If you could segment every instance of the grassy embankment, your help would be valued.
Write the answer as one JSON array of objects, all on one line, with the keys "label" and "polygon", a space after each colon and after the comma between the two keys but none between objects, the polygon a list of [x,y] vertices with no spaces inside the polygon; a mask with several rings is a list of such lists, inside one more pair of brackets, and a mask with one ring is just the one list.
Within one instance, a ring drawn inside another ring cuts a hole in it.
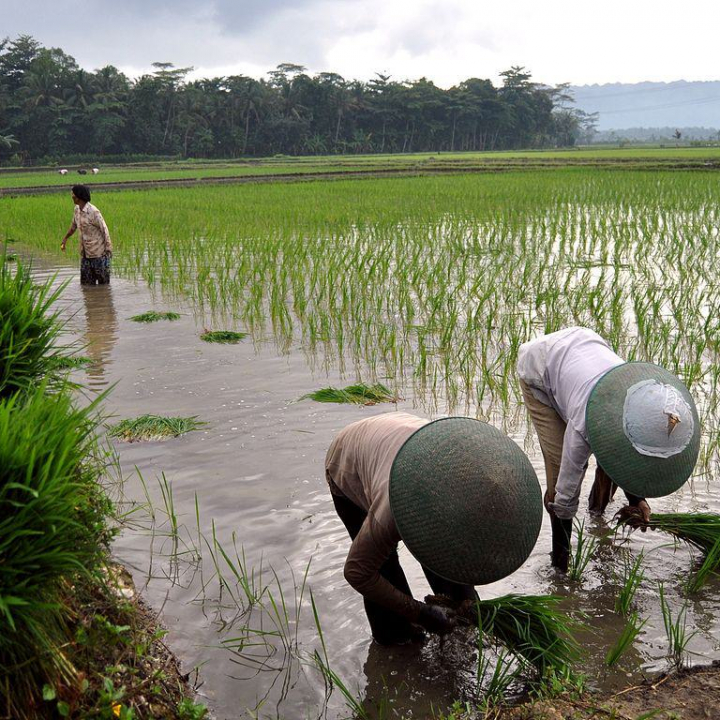
[{"label": "grassy embankment", "polygon": [[99,175],[79,175],[74,168],[65,176],[59,175],[56,169],[46,168],[24,170],[8,168],[0,170],[0,189],[52,186],[66,187],[76,183],[95,184],[175,181],[188,180],[271,178],[278,176],[367,173],[414,173],[477,172],[517,168],[579,166],[650,168],[677,167],[699,168],[720,163],[720,148],[679,148],[616,148],[460,153],[418,153],[414,154],[286,157],[215,161],[205,160],[102,166]]}]

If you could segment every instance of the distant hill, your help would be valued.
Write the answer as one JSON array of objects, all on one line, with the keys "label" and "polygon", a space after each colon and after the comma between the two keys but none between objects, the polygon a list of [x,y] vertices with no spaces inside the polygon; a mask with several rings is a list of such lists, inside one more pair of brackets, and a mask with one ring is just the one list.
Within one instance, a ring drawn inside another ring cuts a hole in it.
[{"label": "distant hill", "polygon": [[587,112],[599,112],[597,129],[601,131],[622,130],[632,128],[697,128],[720,129],[720,81],[692,82],[681,80],[669,83],[647,82],[632,84],[615,83],[611,84],[574,86],[570,88],[575,98],[577,107]]}]

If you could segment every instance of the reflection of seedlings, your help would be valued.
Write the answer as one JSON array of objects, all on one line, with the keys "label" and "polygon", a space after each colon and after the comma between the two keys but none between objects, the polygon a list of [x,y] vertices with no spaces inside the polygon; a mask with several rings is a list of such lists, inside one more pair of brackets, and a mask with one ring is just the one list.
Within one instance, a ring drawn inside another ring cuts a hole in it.
[{"label": "reflection of seedlings", "polygon": [[573,581],[580,581],[588,565],[594,554],[598,544],[597,538],[587,535],[584,528],[584,521],[579,522],[575,521],[574,525],[576,533],[576,547],[574,553],[571,553],[568,574],[568,578]]},{"label": "reflection of seedlings", "polygon": [[658,582],[661,610],[665,629],[669,644],[669,650],[668,654],[672,659],[676,667],[681,667],[683,663],[683,658],[688,644],[693,637],[697,634],[697,630],[689,634],[687,631],[687,602],[683,604],[676,618],[673,618],[671,610],[665,598],[664,590],[664,586],[662,582]]},{"label": "reflection of seedlings", "polygon": [[397,403],[400,398],[381,383],[369,386],[362,383],[347,386],[343,389],[330,387],[321,389],[305,395],[299,399],[311,399],[318,402],[369,405],[385,402]]},{"label": "reflection of seedlings", "polygon": [[605,660],[606,666],[613,666],[632,644],[648,620],[640,621],[637,613],[633,613],[629,618],[627,623],[614,646],[610,649],[606,655]]},{"label": "reflection of seedlings", "polygon": [[692,592],[698,590],[706,581],[711,574],[717,572],[720,568],[720,515],[712,513],[654,513],[647,524],[643,522],[639,511],[633,507],[622,508],[618,515],[620,523],[634,528],[644,526],[671,534],[674,538],[681,540],[702,552],[704,557],[703,562],[695,576],[688,585],[688,589]]},{"label": "reflection of seedlings", "polygon": [[93,363],[93,359],[86,356],[58,356],[56,359],[56,368],[63,370],[68,370],[87,366]]},{"label": "reflection of seedlings", "polygon": [[175,312],[165,312],[150,311],[130,317],[130,320],[141,323],[149,323],[164,320],[172,321],[180,319],[181,315]]},{"label": "reflection of seedlings", "polygon": [[562,598],[555,596],[525,596],[510,594],[498,598],[478,601],[464,601],[459,605],[443,596],[427,596],[425,602],[455,609],[461,622],[478,627],[488,637],[504,645],[523,665],[535,667],[541,676],[551,669],[562,674],[568,671],[578,654],[578,647],[571,634],[572,629],[579,624],[556,607]]},{"label": "reflection of seedlings", "polygon": [[207,424],[196,419],[197,416],[187,417],[166,417],[147,414],[134,419],[126,419],[115,425],[110,427],[108,433],[110,437],[114,437],[127,442],[158,440],[179,436],[197,429]]},{"label": "reflection of seedlings", "polygon": [[639,587],[645,577],[644,572],[641,567],[645,555],[641,552],[633,562],[627,556],[623,561],[623,571],[622,580],[623,584],[615,603],[615,611],[622,615],[628,616],[629,612],[630,606]]},{"label": "reflection of seedlings", "polygon": [[247,337],[247,333],[228,331],[212,331],[206,330],[201,334],[200,338],[206,342],[232,344],[237,343]]}]

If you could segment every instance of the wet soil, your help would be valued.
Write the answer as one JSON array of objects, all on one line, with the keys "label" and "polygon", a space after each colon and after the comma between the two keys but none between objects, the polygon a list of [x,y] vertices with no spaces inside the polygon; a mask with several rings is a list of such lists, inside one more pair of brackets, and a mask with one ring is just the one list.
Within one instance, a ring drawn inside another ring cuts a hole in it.
[{"label": "wet soil", "polygon": [[636,720],[653,717],[659,720],[704,720],[720,718],[720,665],[716,662],[709,666],[691,668],[659,676],[628,687],[612,695],[588,694],[579,699],[562,699],[538,701],[514,708],[499,711],[495,716],[498,720],[578,720],[594,718],[610,718],[614,720]]}]

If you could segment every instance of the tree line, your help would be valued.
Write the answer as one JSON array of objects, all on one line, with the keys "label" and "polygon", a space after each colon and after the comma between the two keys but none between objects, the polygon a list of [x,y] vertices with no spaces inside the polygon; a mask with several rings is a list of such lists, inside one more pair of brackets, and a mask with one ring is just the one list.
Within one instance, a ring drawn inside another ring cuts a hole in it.
[{"label": "tree line", "polygon": [[18,162],[57,160],[73,156],[111,156],[162,155],[209,158],[250,156],[486,150],[570,146],[592,134],[596,117],[573,107],[567,85],[549,86],[536,83],[528,70],[517,65],[501,73],[502,85],[496,88],[489,79],[470,78],[449,89],[438,88],[431,80],[398,81],[380,73],[368,82],[347,79],[327,71],[310,76],[301,65],[281,64],[263,80],[240,75],[188,81],[192,68],[154,62],[152,72],[132,80],[110,65],[89,73],[60,48],[46,48],[28,34],[0,42],[0,160]]}]

